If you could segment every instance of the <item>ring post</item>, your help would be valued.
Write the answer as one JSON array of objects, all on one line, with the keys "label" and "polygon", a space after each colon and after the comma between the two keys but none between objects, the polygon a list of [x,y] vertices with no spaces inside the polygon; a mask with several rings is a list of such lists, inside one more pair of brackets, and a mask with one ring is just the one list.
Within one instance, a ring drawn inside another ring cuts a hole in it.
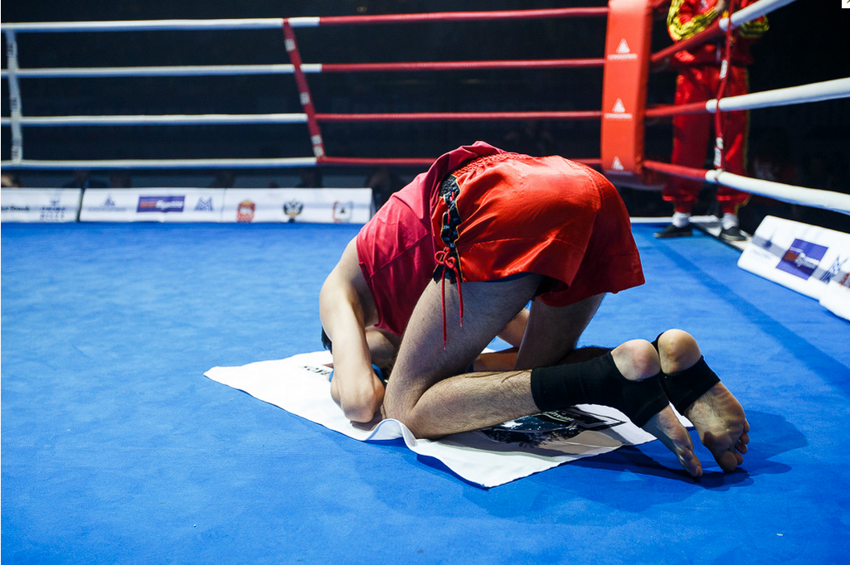
[{"label": "ring post", "polygon": [[644,186],[643,158],[644,154],[644,121],[651,41],[652,9],[651,0],[610,0],[608,16],[603,84],[601,134],[601,156],[603,172],[614,182],[625,185]]},{"label": "ring post", "polygon": [[7,48],[7,74],[9,90],[10,118],[12,142],[11,153],[11,161],[15,164],[20,164],[23,159],[23,141],[21,125],[22,117],[22,112],[20,92],[17,73],[18,73],[18,66],[17,43],[14,31],[4,31]]}]

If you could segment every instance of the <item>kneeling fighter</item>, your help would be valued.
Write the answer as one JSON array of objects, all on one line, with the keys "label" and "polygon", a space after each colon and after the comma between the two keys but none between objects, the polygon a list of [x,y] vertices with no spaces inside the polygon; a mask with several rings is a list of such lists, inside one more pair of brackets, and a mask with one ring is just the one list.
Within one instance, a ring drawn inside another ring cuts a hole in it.
[{"label": "kneeling fighter", "polygon": [[[649,341],[631,340],[597,358],[580,363],[557,365],[571,352],[607,292],[618,292],[645,282],[625,207],[611,183],[592,169],[556,156],[539,158],[505,152],[480,142],[447,153],[389,201],[349,244],[323,286],[320,299],[321,324],[333,347],[335,373],[330,392],[350,420],[369,422],[380,409],[385,417],[401,420],[417,437],[431,438],[485,427],[539,412],[585,403],[613,406],[626,414],[633,422],[662,440],[689,473],[698,477],[702,471],[689,436],[670,407],[661,382],[659,354]],[[467,369],[489,342],[498,334],[519,347],[513,371],[471,372]],[[385,386],[371,365],[395,358],[391,378]],[[736,446],[745,433],[742,423],[735,439]],[[683,389],[691,388],[687,379],[681,379]],[[530,313],[523,308],[532,300]]]}]

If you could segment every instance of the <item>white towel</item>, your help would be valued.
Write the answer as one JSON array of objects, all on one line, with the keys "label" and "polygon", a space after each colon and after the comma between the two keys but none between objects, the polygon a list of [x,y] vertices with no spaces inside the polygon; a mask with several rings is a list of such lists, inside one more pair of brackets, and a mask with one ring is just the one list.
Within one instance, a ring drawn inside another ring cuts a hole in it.
[{"label": "white towel", "polygon": [[374,441],[402,438],[410,449],[419,454],[436,458],[465,480],[486,487],[497,486],[581,458],[609,452],[623,445],[639,445],[655,438],[632,424],[621,412],[609,407],[594,405],[581,405],[570,411],[559,412],[552,417],[524,418],[492,428],[447,436],[435,441],[417,438],[399,421],[390,419],[363,424],[355,424],[349,421],[331,398],[328,377],[332,358],[328,351],[297,355],[283,360],[257,362],[239,367],[214,367],[204,374],[210,379],[245,392],[259,399],[357,440]]}]

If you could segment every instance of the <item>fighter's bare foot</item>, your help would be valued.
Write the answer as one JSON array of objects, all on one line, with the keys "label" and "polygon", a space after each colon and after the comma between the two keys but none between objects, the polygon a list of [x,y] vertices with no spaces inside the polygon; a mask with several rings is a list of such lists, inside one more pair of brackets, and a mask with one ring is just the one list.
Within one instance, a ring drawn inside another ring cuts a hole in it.
[{"label": "fighter's bare foot", "polygon": [[748,448],[750,428],[741,405],[726,387],[721,383],[717,383],[693,403],[684,414],[694,425],[704,446],[711,452],[721,469],[729,474],[742,464]]},{"label": "fighter's bare foot", "polygon": [[[702,474],[701,463],[694,453],[693,444],[689,434],[680,422],[672,408],[668,405],[661,410],[646,422],[641,428],[656,437],[669,449],[675,454],[683,468],[691,475],[699,478]],[[641,340],[634,340],[625,343],[612,351],[614,361],[623,376],[627,379],[634,381],[638,381],[655,376],[660,370],[660,364],[654,347],[648,342]]]},{"label": "fighter's bare foot", "polygon": [[[694,425],[702,442],[711,453],[723,471],[732,473],[743,461],[749,441],[749,426],[742,406],[726,387],[720,381],[715,384],[684,409],[678,408]],[[713,377],[713,372],[701,361],[702,354],[694,338],[689,334],[680,330],[670,330],[660,335],[658,341],[658,349],[662,371],[669,375],[682,374],[684,378],[699,363],[702,367],[701,371],[708,371]]]},{"label": "fighter's bare foot", "polygon": [[701,463],[694,453],[692,441],[687,431],[682,425],[672,409],[668,406],[648,421],[642,429],[656,437],[669,449],[676,455],[682,467],[693,477],[700,477],[702,473]]}]

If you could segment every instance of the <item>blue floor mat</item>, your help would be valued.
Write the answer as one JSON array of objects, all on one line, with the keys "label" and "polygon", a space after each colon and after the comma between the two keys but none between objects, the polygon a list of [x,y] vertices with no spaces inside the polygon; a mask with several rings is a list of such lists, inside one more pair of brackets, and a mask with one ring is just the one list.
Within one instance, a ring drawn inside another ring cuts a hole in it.
[{"label": "blue floor mat", "polygon": [[653,226],[634,226],[648,284],[607,298],[582,341],[608,345],[678,327],[695,334],[709,363],[743,403],[753,430],[744,469],[724,476],[705,450],[698,450],[707,474],[700,482],[690,481],[658,442],[576,462],[490,490],[474,487],[394,441],[380,446],[354,441],[202,377],[210,367],[286,357],[320,348],[317,308],[319,286],[358,227],[302,225],[3,224],[2,229],[2,554],[4,563],[346,563],[760,563],[840,563],[850,545],[850,488],[846,423],[850,390],[850,326],[810,299],[736,268],[738,252],[704,235],[672,241],[652,238]]}]

